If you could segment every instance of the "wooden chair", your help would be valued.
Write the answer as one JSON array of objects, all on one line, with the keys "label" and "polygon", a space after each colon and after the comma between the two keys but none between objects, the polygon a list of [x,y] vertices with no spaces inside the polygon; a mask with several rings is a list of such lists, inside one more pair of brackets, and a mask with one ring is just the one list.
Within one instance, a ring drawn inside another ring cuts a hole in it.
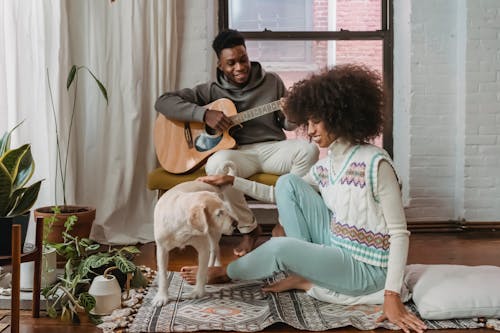
[{"label": "wooden chair", "polygon": [[21,244],[21,229],[19,225],[12,225],[12,251],[10,256],[0,256],[0,265],[12,265],[12,290],[11,307],[12,315],[11,332],[19,332],[20,298],[20,263],[25,262],[34,261],[33,289],[32,312],[32,317],[39,318],[40,314],[41,271],[41,266],[43,247],[42,241],[43,233],[43,219],[39,217],[36,221],[36,230],[35,247],[33,250],[26,253],[22,253]]}]

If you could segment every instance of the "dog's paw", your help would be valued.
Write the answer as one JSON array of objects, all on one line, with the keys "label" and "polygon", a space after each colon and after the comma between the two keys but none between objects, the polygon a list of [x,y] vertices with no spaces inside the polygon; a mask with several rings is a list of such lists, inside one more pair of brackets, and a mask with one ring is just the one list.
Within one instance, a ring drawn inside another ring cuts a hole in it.
[{"label": "dog's paw", "polygon": [[204,297],[205,295],[206,294],[204,289],[200,290],[196,290],[195,288],[187,297],[187,298],[192,299],[196,299]]},{"label": "dog's paw", "polygon": [[168,304],[168,296],[165,294],[163,294],[157,293],[151,302],[152,306],[156,307],[160,307],[165,305]]}]

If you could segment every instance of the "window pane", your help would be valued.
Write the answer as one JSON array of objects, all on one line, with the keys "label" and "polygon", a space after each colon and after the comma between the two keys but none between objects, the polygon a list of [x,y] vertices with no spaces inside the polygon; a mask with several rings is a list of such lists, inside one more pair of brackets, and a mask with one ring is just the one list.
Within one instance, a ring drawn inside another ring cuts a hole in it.
[{"label": "window pane", "polygon": [[295,82],[306,77],[309,74],[317,71],[327,66],[332,66],[336,64],[351,63],[360,63],[378,71],[382,75],[383,53],[383,42],[379,40],[353,41],[293,41],[247,40],[246,43],[249,56],[251,60],[260,62],[266,70],[277,72],[281,76],[284,81],[286,86],[289,87]]},{"label": "window pane", "polygon": [[229,27],[242,31],[262,31],[266,29],[273,31],[338,31],[342,29],[354,31],[373,31],[381,29],[381,0],[251,0],[229,0]]}]

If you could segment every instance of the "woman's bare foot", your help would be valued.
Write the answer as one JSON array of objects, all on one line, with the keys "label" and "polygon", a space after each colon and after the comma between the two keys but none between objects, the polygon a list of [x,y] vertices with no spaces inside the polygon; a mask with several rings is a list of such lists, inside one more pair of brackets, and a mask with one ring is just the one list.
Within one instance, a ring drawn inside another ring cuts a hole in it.
[{"label": "woman's bare foot", "polygon": [[[208,267],[207,276],[207,284],[214,284],[225,283],[230,281],[230,279],[227,275],[225,267],[215,266],[211,266],[213,267]],[[180,274],[187,283],[192,285],[196,284],[196,277],[198,269],[198,266],[185,266],[181,268]]]},{"label": "woman's bare foot", "polygon": [[312,283],[300,276],[296,275],[291,275],[278,281],[268,285],[262,288],[263,291],[268,292],[279,292],[291,290],[296,289],[306,291],[312,287]]},{"label": "woman's bare foot", "polygon": [[278,223],[279,224],[276,224],[272,230],[272,237],[285,237],[286,235],[285,231],[282,225]]},{"label": "woman's bare foot", "polygon": [[239,245],[235,248],[234,248],[233,252],[236,256],[241,257],[252,251],[256,246],[257,240],[261,233],[261,229],[259,225],[254,230],[247,234],[243,234],[242,239],[242,240]]}]

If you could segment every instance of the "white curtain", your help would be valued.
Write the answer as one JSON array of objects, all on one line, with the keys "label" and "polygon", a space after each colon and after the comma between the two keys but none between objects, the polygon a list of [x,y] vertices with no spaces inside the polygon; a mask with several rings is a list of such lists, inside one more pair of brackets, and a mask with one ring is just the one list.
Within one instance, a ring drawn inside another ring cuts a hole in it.
[{"label": "white curtain", "polygon": [[89,205],[97,208],[97,215],[91,234],[93,239],[105,244],[126,244],[153,241],[152,215],[155,202],[155,194],[146,188],[147,175],[156,165],[152,136],[155,117],[154,102],[161,93],[175,88],[177,57],[176,0],[117,0],[113,2],[100,0],[76,1],[5,0],[0,3],[0,134],[25,118],[25,122],[13,135],[13,145],[31,141],[36,168],[33,180],[45,178],[36,206],[53,205],[57,191],[57,203],[61,204],[61,191],[54,188],[56,155],[55,128],[51,112],[46,69],[50,78],[61,138],[66,138],[69,127],[73,92],[66,92],[66,77],[72,65],[86,65],[107,88],[109,101],[108,106],[88,72],[79,71],[77,108],[70,147],[66,192],[69,204]]}]

